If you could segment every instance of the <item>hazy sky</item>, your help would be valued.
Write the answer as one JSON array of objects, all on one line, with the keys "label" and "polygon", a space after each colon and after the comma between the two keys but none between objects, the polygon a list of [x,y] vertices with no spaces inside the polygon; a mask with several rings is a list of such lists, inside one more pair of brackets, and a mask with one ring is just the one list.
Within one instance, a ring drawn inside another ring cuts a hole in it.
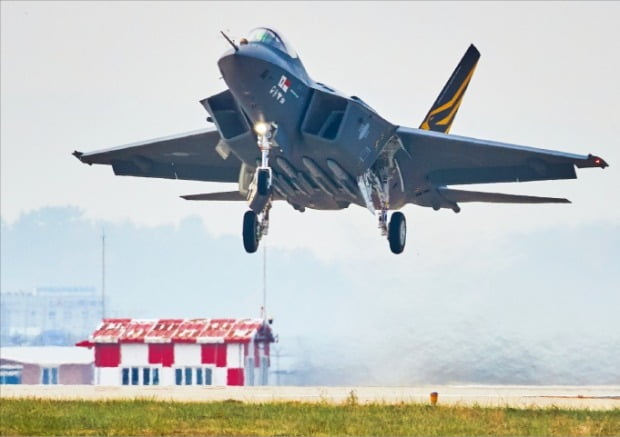
[{"label": "hazy sky", "polygon": [[[114,177],[110,167],[83,166],[69,154],[75,149],[87,151],[205,127],[206,113],[197,101],[225,89],[215,62],[228,47],[218,30],[225,29],[238,38],[257,25],[275,26],[292,42],[312,77],[365,100],[395,124],[417,126],[470,42],[475,43],[483,55],[453,127],[452,133],[578,153],[600,153],[612,166],[608,169],[579,171],[579,180],[506,185],[507,191],[569,197],[574,205],[521,206],[465,205],[457,220],[450,210],[435,212],[414,206],[404,208],[411,224],[410,247],[425,234],[467,226],[468,221],[491,232],[602,220],[620,220],[620,207],[616,201],[620,179],[614,165],[620,161],[617,121],[620,110],[620,29],[620,4],[614,2],[590,3],[487,2],[477,3],[359,2],[327,3],[97,2],[2,2],[1,75],[2,217],[14,221],[20,213],[44,205],[78,204],[91,218],[130,219],[143,225],[176,222],[189,214],[200,214],[214,233],[238,234],[245,205],[193,203],[181,200],[177,195],[221,189],[217,184]],[[284,203],[275,208],[269,244],[311,247],[317,252],[354,254],[361,241],[372,251],[387,251],[387,243],[379,237],[373,216],[357,206],[339,214],[311,212],[301,215]]]},{"label": "hazy sky", "polygon": [[[6,231],[23,214],[45,206],[76,205],[94,222],[135,224],[136,232],[145,227],[168,231],[193,215],[202,218],[208,236],[230,246],[231,261],[260,265],[260,255],[245,255],[241,248],[241,220],[245,204],[188,203],[177,196],[231,188],[216,184],[181,181],[115,177],[109,167],[83,165],[70,155],[73,150],[89,151],[206,127],[206,113],[197,101],[225,89],[215,62],[228,47],[218,30],[226,30],[237,39],[255,26],[273,26],[286,36],[298,52],[311,77],[364,100],[393,123],[417,127],[470,42],[483,54],[451,131],[456,134],[582,154],[595,153],[606,159],[610,168],[579,170],[577,180],[481,186],[476,189],[569,198],[573,205],[517,205],[463,204],[461,214],[412,206],[404,207],[410,229],[405,253],[394,257],[376,228],[376,218],[357,206],[337,213],[309,211],[301,215],[286,204],[277,204],[272,212],[270,234],[264,241],[290,263],[302,252],[301,262],[309,262],[308,276],[327,274],[338,286],[319,295],[322,300],[329,293],[359,301],[359,315],[342,323],[369,318],[376,300],[381,322],[395,329],[421,329],[420,322],[403,321],[412,313],[441,314],[444,321],[465,319],[472,330],[491,333],[503,319],[517,332],[529,298],[534,304],[530,317],[550,319],[538,327],[549,337],[581,310],[599,331],[618,342],[620,327],[613,314],[618,302],[618,252],[614,246],[620,227],[619,125],[620,107],[620,3],[616,2],[396,2],[245,2],[124,2],[1,2],[1,104],[0,207]],[[12,283],[6,257],[28,255],[3,252],[2,283]],[[295,287],[294,280],[281,284],[271,281],[288,303],[284,287]],[[227,281],[213,272],[209,279],[220,285]],[[301,308],[289,314],[291,331]],[[205,259],[221,256],[204,246]],[[520,290],[528,290],[527,299],[520,301]],[[345,310],[356,313],[355,305]]]}]

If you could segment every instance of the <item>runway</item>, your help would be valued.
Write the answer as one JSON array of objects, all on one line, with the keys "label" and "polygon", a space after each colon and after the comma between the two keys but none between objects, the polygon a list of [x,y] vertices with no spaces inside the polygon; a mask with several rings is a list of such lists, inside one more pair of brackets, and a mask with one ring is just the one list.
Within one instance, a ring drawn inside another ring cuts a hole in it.
[{"label": "runway", "polygon": [[65,400],[73,399],[84,400],[127,399],[143,398],[147,399],[195,402],[234,400],[251,403],[282,401],[342,403],[352,398],[361,404],[370,403],[430,403],[430,392],[438,392],[438,405],[473,405],[523,408],[536,407],[559,407],[564,408],[602,410],[620,409],[620,386],[510,386],[488,385],[432,385],[412,387],[251,387],[137,387],[129,386],[117,387],[87,386],[3,385],[0,391],[0,398],[24,398],[29,397]]}]

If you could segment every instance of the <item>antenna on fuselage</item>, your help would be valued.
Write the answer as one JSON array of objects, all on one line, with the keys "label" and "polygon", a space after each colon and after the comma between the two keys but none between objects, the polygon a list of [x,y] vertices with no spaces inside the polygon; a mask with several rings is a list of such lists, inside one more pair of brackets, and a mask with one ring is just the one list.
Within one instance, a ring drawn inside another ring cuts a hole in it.
[{"label": "antenna on fuselage", "polygon": [[239,50],[238,46],[234,43],[234,41],[229,38],[223,31],[220,31],[220,32],[223,36],[231,45],[234,48],[235,52]]}]

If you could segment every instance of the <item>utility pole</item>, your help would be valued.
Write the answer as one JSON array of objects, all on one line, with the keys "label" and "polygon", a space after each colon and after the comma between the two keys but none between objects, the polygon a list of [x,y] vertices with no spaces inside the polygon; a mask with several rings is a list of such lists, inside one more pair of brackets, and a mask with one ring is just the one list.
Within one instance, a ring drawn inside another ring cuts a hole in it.
[{"label": "utility pole", "polygon": [[101,240],[102,244],[101,261],[101,318],[104,319],[105,317],[105,237],[105,231],[102,226]]},{"label": "utility pole", "polygon": [[263,247],[263,307],[263,319],[265,323],[267,319],[267,311],[266,304],[267,296],[266,298],[267,292],[267,278],[266,274],[267,258],[267,251],[266,244],[264,244]]}]

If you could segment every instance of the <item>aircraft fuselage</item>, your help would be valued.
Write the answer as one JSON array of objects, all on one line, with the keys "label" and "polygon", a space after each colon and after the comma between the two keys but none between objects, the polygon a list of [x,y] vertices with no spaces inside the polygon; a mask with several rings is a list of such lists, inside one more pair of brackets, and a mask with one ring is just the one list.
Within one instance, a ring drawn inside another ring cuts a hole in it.
[{"label": "aircraft fuselage", "polygon": [[[358,98],[345,96],[330,88],[310,78],[300,60],[263,44],[249,44],[239,45],[238,50],[229,50],[217,63],[233,98],[244,118],[249,122],[248,129],[260,122],[272,123],[277,126],[273,140],[277,147],[272,151],[270,161],[276,176],[288,192],[284,195],[292,204],[296,203],[318,209],[338,209],[346,207],[352,202],[364,206],[364,201],[358,193],[355,180],[376,162],[379,155],[394,133],[396,127],[385,120]],[[237,150],[234,141],[228,141],[232,150],[248,167],[255,167],[258,154],[258,148],[252,156],[240,142]],[[226,120],[209,106],[205,105],[221,129]]]}]

